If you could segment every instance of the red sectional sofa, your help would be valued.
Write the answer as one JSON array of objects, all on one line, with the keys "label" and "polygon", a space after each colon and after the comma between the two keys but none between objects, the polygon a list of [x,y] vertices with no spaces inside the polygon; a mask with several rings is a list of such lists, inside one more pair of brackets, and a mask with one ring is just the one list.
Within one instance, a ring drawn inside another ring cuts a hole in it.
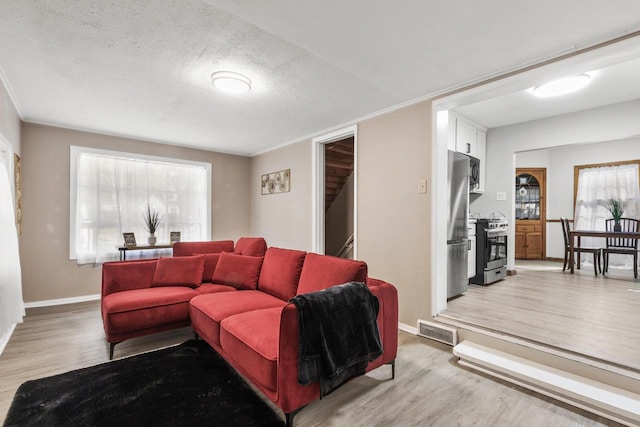
[{"label": "red sectional sofa", "polygon": [[233,241],[195,242],[179,242],[173,246],[174,258],[166,258],[147,260],[111,262],[104,264],[102,272],[101,310],[106,338],[110,345],[110,360],[113,356],[115,345],[125,340],[167,330],[189,326],[189,303],[192,298],[203,293],[236,290],[230,286],[210,283],[221,252],[232,252],[240,255],[263,256],[266,250],[266,241],[261,238],[240,238],[235,246]]},{"label": "red sectional sofa", "polygon": [[[383,349],[382,355],[368,364],[366,371],[391,363],[393,373],[398,341],[398,301],[395,287],[383,281],[367,277],[367,267],[364,262],[349,260],[294,250],[271,247],[260,255],[252,240],[236,243],[233,253],[221,250],[231,247],[203,243],[182,245],[174,249],[175,258],[146,261],[106,263],[103,270],[103,317],[108,341],[112,343],[136,336],[191,324],[194,331],[258,388],[285,413],[288,425],[292,424],[293,415],[308,403],[320,397],[319,383],[298,384],[299,322],[296,306],[288,301],[296,296],[352,281],[365,283],[379,303],[377,322]],[[209,249],[223,251],[216,254],[206,253]],[[193,284],[204,274],[201,285]]]}]

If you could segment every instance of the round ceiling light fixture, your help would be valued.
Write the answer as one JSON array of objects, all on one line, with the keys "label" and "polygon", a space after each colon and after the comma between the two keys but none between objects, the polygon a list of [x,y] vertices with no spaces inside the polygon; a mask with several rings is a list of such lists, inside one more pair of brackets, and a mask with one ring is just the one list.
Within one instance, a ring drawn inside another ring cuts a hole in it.
[{"label": "round ceiling light fixture", "polygon": [[581,74],[575,76],[567,77],[552,81],[543,85],[537,86],[532,90],[534,94],[539,97],[553,97],[568,94],[579,90],[587,86],[590,82],[591,77],[587,74]]},{"label": "round ceiling light fixture", "polygon": [[211,76],[213,86],[224,92],[231,93],[247,93],[251,88],[251,80],[247,77],[239,73],[228,71],[219,71],[213,73]]}]

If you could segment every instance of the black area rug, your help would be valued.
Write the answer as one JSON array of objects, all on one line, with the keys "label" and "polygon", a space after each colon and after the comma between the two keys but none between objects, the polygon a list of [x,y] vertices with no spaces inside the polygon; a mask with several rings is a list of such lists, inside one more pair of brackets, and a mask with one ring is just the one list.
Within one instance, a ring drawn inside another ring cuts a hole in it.
[{"label": "black area rug", "polygon": [[192,340],[177,346],[33,381],[26,382],[19,387],[9,410],[4,426],[209,426],[254,426],[259,427],[284,426],[284,422],[206,342]]}]

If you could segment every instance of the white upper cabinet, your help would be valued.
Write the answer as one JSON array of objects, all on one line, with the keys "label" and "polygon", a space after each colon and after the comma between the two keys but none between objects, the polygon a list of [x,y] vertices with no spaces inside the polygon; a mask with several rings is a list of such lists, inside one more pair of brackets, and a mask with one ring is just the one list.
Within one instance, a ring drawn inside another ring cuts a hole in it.
[{"label": "white upper cabinet", "polygon": [[449,111],[448,124],[448,148],[452,150],[478,158],[480,161],[480,178],[479,186],[471,191],[473,193],[483,193],[485,186],[485,174],[486,130],[470,121],[455,114]]},{"label": "white upper cabinet", "polygon": [[477,128],[462,119],[458,118],[456,120],[456,151],[476,157],[477,145],[476,138],[477,140]]}]

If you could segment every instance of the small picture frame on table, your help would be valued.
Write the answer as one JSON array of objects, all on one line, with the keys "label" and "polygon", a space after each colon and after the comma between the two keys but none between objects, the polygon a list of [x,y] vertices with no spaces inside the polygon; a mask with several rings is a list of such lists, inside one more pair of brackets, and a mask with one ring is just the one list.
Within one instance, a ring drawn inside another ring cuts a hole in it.
[{"label": "small picture frame on table", "polygon": [[181,232],[177,231],[171,231],[170,234],[170,244],[174,244],[178,242],[180,242],[181,236]]},{"label": "small picture frame on table", "polygon": [[135,235],[133,232],[124,232],[123,235],[124,241],[124,245],[127,246],[136,246],[136,242]]}]

